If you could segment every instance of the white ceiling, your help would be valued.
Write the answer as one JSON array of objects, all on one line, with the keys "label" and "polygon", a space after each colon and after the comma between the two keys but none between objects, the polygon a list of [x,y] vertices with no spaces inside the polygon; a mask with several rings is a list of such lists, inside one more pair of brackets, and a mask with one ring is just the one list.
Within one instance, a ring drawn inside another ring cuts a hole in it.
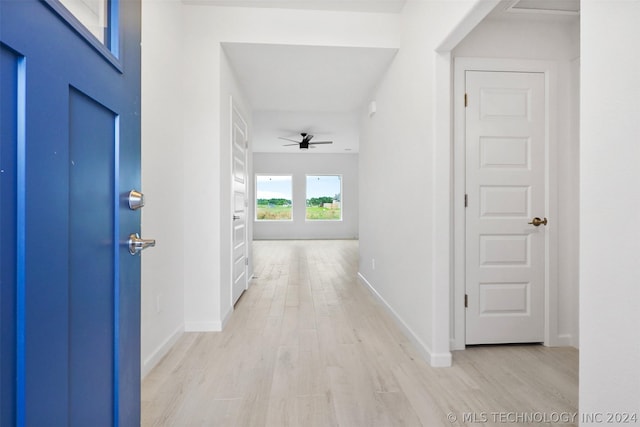
[{"label": "white ceiling", "polygon": [[407,0],[184,0],[185,3],[198,4],[205,4],[217,6],[248,7],[278,8],[295,9],[320,10],[348,11],[361,12],[396,13],[400,12]]},{"label": "white ceiling", "polygon": [[296,147],[281,147],[285,141],[279,140],[278,136],[297,138],[300,132],[314,133],[316,140],[333,140],[334,144],[321,146],[307,152],[324,153],[343,153],[347,150],[358,152],[358,139],[356,113],[365,108],[374,89],[396,54],[398,49],[256,44],[240,43],[224,43],[223,47],[238,80],[253,109],[253,126],[251,138],[254,152],[300,152]]},{"label": "white ceiling", "polygon": [[326,112],[351,111],[362,106],[395,55],[397,49],[311,46],[232,43],[224,43],[223,46],[235,72],[255,110],[302,111],[321,111]]}]

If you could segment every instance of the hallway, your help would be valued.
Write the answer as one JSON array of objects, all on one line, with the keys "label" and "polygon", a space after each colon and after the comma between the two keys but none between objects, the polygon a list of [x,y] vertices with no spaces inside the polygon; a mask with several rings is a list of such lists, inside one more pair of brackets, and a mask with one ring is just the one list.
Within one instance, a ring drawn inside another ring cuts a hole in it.
[{"label": "hallway", "polygon": [[357,279],[358,241],[254,241],[255,276],[249,289],[241,298],[223,333],[186,333],[157,367],[148,374],[142,385],[142,426],[344,426],[350,427],[389,426],[426,426],[473,425],[462,421],[465,416],[475,416],[476,423],[486,415],[488,425],[505,424],[494,421],[492,413],[541,413],[549,417],[555,413],[575,414],[578,402],[578,351],[572,348],[547,348],[540,346],[485,346],[454,352],[453,368],[431,368],[416,351],[388,314]]}]

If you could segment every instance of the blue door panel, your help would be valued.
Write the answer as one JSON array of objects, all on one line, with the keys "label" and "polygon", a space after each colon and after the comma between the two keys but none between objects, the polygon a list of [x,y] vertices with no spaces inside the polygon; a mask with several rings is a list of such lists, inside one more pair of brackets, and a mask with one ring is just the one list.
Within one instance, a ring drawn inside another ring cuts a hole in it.
[{"label": "blue door panel", "polygon": [[16,167],[18,88],[18,56],[0,43],[0,113],[0,426],[15,426],[15,405],[16,343],[16,326],[15,322],[16,304],[16,244],[17,238],[16,227]]},{"label": "blue door panel", "polygon": [[[33,46],[26,46],[26,115],[27,119],[26,158],[25,269],[23,316],[17,321],[24,326],[25,341],[19,351],[24,353],[24,373],[17,378],[24,391],[18,395],[18,421],[27,426],[46,425],[47,420],[55,420],[54,425],[69,425],[69,389],[67,367],[69,363],[69,295],[68,238],[69,234],[67,206],[69,197],[68,182],[68,133],[66,129],[68,104],[67,97],[68,90],[59,79],[46,78],[40,74],[47,65],[44,58],[32,54]],[[63,70],[51,63],[48,70],[61,76]],[[48,99],[39,103],[40,93],[48,93]]]},{"label": "blue door panel", "polygon": [[[116,118],[113,112],[73,88],[69,95],[69,209],[69,362],[70,412],[72,425],[111,425],[113,417],[114,341],[114,209],[103,209],[113,204],[115,189],[115,128]],[[88,395],[94,396],[91,400],[84,399]]]}]

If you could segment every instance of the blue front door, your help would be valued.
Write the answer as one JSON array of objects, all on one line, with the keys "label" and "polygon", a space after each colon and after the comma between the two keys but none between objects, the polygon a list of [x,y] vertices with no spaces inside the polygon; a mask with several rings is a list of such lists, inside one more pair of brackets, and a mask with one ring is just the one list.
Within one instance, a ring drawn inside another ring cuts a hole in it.
[{"label": "blue front door", "polygon": [[[81,426],[140,425],[140,257],[130,255],[127,246],[128,235],[140,231],[140,213],[128,208],[126,194],[140,187],[140,0],[69,0],[61,3],[57,0],[0,0],[0,426]],[[72,12],[74,5],[87,8],[106,25],[97,29],[81,10]]]}]

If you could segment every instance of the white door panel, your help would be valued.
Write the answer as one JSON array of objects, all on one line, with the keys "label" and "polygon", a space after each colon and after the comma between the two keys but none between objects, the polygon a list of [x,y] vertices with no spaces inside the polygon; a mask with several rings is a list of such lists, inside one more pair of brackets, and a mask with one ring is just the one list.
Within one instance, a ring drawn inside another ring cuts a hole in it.
[{"label": "white door panel", "polygon": [[523,137],[480,137],[480,168],[519,168],[530,169],[529,154],[529,138]]},{"label": "white door panel", "polygon": [[529,213],[530,186],[481,186],[480,189],[479,205],[480,203],[480,216],[484,218],[507,217],[527,217]]},{"label": "white door panel", "polygon": [[247,257],[248,251],[247,214],[247,140],[247,124],[236,110],[232,107],[232,216],[233,220],[232,227],[232,304],[235,304],[247,287],[248,281]]},{"label": "white door panel", "polygon": [[533,342],[544,341],[545,226],[535,227],[529,223],[533,217],[545,217],[545,103],[544,74],[537,73],[467,71],[465,78],[467,98],[466,119],[466,189],[468,201],[466,212],[466,289],[468,306],[466,312],[466,344]]}]

